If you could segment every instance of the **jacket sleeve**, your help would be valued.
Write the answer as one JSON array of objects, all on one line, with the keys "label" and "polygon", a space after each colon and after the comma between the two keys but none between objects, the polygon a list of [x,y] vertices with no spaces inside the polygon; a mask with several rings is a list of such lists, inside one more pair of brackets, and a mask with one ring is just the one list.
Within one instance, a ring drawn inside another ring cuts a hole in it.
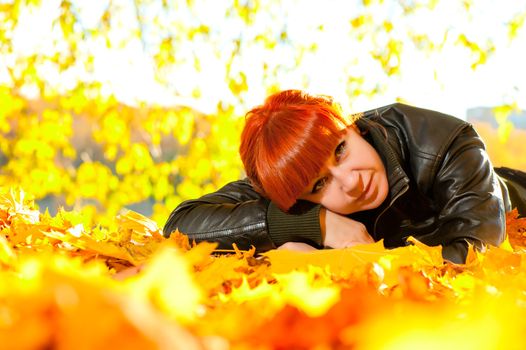
[{"label": "jacket sleeve", "polygon": [[485,244],[499,245],[505,237],[505,210],[502,191],[496,174],[485,150],[484,144],[472,127],[466,124],[443,153],[444,155],[438,164],[436,175],[432,188],[435,204],[438,210],[438,228],[433,232],[420,239],[425,243],[431,245],[443,244],[443,255],[445,259],[458,263],[463,263],[466,258],[469,243],[482,250]]},{"label": "jacket sleeve", "polygon": [[188,236],[190,240],[218,242],[218,249],[232,249],[233,242],[241,249],[248,249],[253,245],[257,252],[263,252],[274,248],[288,241],[295,241],[304,242],[316,246],[321,244],[321,234],[319,222],[319,206],[312,207],[297,214],[288,214],[281,211],[271,202],[259,194],[253,189],[247,179],[229,183],[217,191],[203,196],[200,198],[183,202],[171,213],[163,229],[164,235],[168,238],[171,233],[177,229]]}]

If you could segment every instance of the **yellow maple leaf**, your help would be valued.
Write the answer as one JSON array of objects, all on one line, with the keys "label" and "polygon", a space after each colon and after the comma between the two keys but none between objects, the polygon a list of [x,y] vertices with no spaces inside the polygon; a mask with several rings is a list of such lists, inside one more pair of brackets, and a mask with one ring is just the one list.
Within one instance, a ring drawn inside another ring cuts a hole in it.
[{"label": "yellow maple leaf", "polygon": [[139,243],[143,243],[147,241],[154,240],[159,242],[164,240],[162,234],[162,230],[154,221],[135,211],[127,210],[125,213],[117,215],[116,220],[120,230],[131,233],[133,240]]}]

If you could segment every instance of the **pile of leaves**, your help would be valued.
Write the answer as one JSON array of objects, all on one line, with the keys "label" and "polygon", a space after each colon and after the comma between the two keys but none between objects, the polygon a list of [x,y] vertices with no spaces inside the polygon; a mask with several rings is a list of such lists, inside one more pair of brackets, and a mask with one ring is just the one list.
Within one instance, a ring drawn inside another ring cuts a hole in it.
[{"label": "pile of leaves", "polygon": [[508,218],[508,239],[502,247],[491,247],[482,253],[471,251],[466,264],[459,265],[443,262],[440,247],[428,247],[412,239],[413,245],[391,250],[384,249],[382,242],[350,248],[311,252],[271,251],[261,256],[234,248],[231,253],[216,254],[212,243],[191,244],[184,235],[176,232],[168,239],[163,238],[161,229],[152,221],[132,211],[117,216],[113,227],[85,227],[79,214],[62,210],[54,216],[38,211],[22,192],[11,191],[0,195],[0,345],[6,349],[246,349],[401,349],[420,348],[433,349],[456,348],[469,349],[524,348],[526,325],[526,222],[513,211]]}]

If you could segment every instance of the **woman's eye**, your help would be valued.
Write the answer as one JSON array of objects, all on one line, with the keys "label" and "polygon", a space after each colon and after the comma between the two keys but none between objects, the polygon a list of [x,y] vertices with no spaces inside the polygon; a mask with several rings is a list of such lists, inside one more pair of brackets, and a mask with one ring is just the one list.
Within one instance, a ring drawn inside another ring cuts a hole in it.
[{"label": "woman's eye", "polygon": [[335,158],[338,162],[340,160],[344,153],[346,149],[346,143],[347,142],[343,141],[342,142],[338,144],[338,145],[335,149]]},{"label": "woman's eye", "polygon": [[311,193],[314,194],[322,190],[326,183],[327,179],[327,177],[323,177],[325,178],[322,178],[315,183],[312,189]]}]

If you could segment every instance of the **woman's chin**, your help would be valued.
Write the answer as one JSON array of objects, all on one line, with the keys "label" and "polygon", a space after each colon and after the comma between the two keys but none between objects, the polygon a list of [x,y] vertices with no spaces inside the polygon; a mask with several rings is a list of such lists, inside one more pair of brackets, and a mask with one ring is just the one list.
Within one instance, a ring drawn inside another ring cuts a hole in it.
[{"label": "woman's chin", "polygon": [[342,215],[347,215],[358,212],[362,211],[375,209],[379,207],[385,200],[387,198],[388,190],[387,184],[381,184],[377,186],[369,196],[360,201],[351,203],[349,205],[341,207],[330,209],[329,210]]}]

